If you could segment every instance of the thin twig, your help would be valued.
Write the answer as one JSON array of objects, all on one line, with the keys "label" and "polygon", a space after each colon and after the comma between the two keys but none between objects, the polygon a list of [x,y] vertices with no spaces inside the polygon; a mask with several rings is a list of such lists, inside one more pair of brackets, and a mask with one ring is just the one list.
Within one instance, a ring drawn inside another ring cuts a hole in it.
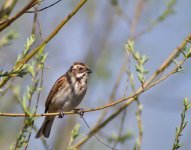
[{"label": "thin twig", "polygon": [[[117,111],[112,114],[103,122],[98,125],[100,126],[97,126],[93,129],[91,130],[95,133],[96,133],[102,129],[104,127],[112,120],[117,116],[125,109],[126,109],[126,107],[128,106],[124,105],[117,110]],[[74,146],[76,149],[79,149],[81,145],[85,143],[91,136],[92,138],[92,134],[91,133],[93,132],[89,132],[86,137]]]},{"label": "thin twig", "polygon": [[129,16],[126,14],[125,13],[123,9],[118,5],[120,4],[114,5],[111,4],[112,6],[115,10],[117,14],[118,15],[124,19],[126,22],[127,20],[127,24],[130,25],[131,24],[131,20]]},{"label": "thin twig", "polygon": [[61,1],[63,0],[59,0],[50,5],[36,11],[27,11],[24,13],[33,13],[40,12],[51,7],[55,5]]},{"label": "thin twig", "polygon": [[101,143],[110,149],[115,150],[119,150],[115,148],[108,145],[99,138],[97,136],[91,128],[87,122],[82,115],[81,117],[86,125],[89,129],[93,136]]},{"label": "thin twig", "polygon": [[[127,114],[127,109],[125,109],[122,114],[120,125],[118,132],[118,138],[120,138],[122,134],[124,126],[126,114]],[[129,79],[127,76],[126,84],[126,88],[124,93],[124,97],[126,97],[126,95],[128,88]],[[131,63],[130,58],[128,52],[127,54],[128,60],[127,58],[128,64],[128,71],[130,71],[131,66],[130,65],[130,61]],[[113,147],[117,147],[118,143],[118,142],[116,139],[115,142],[113,146]]]},{"label": "thin twig", "polygon": [[[118,138],[120,138],[122,134],[124,126],[126,114],[127,114],[127,109],[125,109],[122,114],[120,125],[118,133]],[[113,146],[115,149],[117,147],[118,141],[119,140],[116,140]]]},{"label": "thin twig", "polygon": [[[37,110],[39,105],[38,106],[39,102],[41,93],[41,91],[40,89],[37,96],[36,107],[35,105],[35,110],[34,114],[36,114]],[[43,86],[43,78],[44,70],[44,66],[43,64],[42,71],[40,79],[40,88],[44,87]],[[27,142],[25,143],[27,143],[25,147],[25,150],[27,150],[28,145],[32,132],[32,130],[31,130],[28,136]],[[32,129],[34,125],[34,120],[31,125],[32,125]],[[41,139],[43,140],[42,137]]]},{"label": "thin twig", "polygon": [[[125,67],[128,62],[128,60],[125,55],[124,61],[121,67],[120,71],[118,75],[114,86],[110,95],[108,102],[112,102],[114,100],[117,89],[119,87],[120,81],[122,77],[122,75],[123,75],[125,71]],[[103,120],[106,115],[108,111],[106,110],[104,110],[101,115],[97,122],[96,121],[96,125],[95,126],[99,125]]]},{"label": "thin twig", "polygon": [[142,116],[142,108],[140,107],[142,107],[140,102],[138,98],[137,97],[136,103],[137,101],[137,108],[138,106],[136,114],[137,118],[138,127],[139,131],[139,135],[138,139],[137,148],[139,150],[141,150],[141,147],[143,135],[143,128],[141,114]]},{"label": "thin twig", "polygon": [[[41,27],[39,22],[38,19],[37,7],[34,7],[35,12],[36,11],[34,15],[34,20],[33,27],[34,27],[32,31],[32,34],[35,34],[36,28],[36,24],[38,25],[39,29],[39,33],[41,41],[42,43],[42,40]],[[39,88],[42,88],[43,86],[43,82],[44,68],[44,64],[42,64],[41,73],[40,82],[39,80],[40,84]],[[39,102],[41,93],[41,90],[38,91],[37,99],[36,103],[35,110],[34,114],[36,114],[37,110],[39,105],[38,106]],[[28,138],[26,141],[27,145],[26,143],[25,150],[27,150],[27,149],[29,142],[32,132],[32,129],[29,133]],[[34,128],[34,122],[33,120],[31,124],[32,128]],[[46,145],[45,145],[46,147],[48,146]],[[42,137],[41,139],[43,140]],[[45,143],[44,141],[43,144]]]},{"label": "thin twig", "polygon": [[134,39],[136,29],[139,19],[141,15],[141,13],[144,7],[146,2],[148,1],[146,0],[138,0],[137,4],[136,4],[133,20],[131,25],[130,34],[130,39]]},{"label": "thin twig", "polygon": [[[142,112],[142,107],[140,101],[138,97],[135,98],[135,99],[137,103],[137,107],[136,116],[138,125],[139,133],[138,141],[137,145],[137,149],[140,150],[141,150],[141,146],[143,133],[143,128],[141,116]],[[131,71],[127,71],[127,75],[128,74],[131,85],[131,87],[134,94],[136,91],[134,83],[133,75],[132,77]],[[143,89],[143,84],[141,85],[142,87]]]},{"label": "thin twig", "polygon": [[[31,35],[35,35],[36,29],[37,17],[38,13],[36,12],[34,13],[33,22]],[[39,8],[36,6],[35,8],[35,6],[33,7],[35,11]]]}]

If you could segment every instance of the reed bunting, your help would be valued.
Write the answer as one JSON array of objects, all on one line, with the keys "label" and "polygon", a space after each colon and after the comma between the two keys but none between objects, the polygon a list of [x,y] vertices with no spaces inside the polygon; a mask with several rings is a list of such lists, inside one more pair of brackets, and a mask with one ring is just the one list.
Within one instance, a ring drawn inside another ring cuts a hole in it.
[{"label": "reed bunting", "polygon": [[[86,92],[87,88],[87,81],[88,75],[93,72],[88,68],[88,66],[83,63],[79,62],[75,62],[66,73],[57,80],[50,91],[45,104],[45,113],[48,112],[48,113],[57,112],[70,111],[76,108],[81,102]],[[46,116],[42,125],[38,131],[35,137],[36,138],[38,138],[42,136],[42,135],[47,138],[49,137],[52,125],[55,118],[55,116]],[[62,113],[61,116],[59,117],[62,117]]]}]

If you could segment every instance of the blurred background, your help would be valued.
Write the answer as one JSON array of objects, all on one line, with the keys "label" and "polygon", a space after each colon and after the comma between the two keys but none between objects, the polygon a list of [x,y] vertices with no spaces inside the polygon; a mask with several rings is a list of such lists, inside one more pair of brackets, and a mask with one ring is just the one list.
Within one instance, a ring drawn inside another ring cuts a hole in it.
[{"label": "blurred background", "polygon": [[[84,62],[93,70],[88,83],[88,90],[83,102],[79,107],[88,108],[94,108],[106,104],[116,83],[118,77],[122,66],[127,57],[127,53],[124,46],[130,38],[135,40],[135,49],[142,54],[146,54],[149,60],[144,67],[150,72],[145,76],[146,79],[153,74],[156,70],[176,47],[191,33],[191,25],[190,10],[191,0],[177,1],[176,0],[172,8],[173,12],[166,16],[164,20],[162,19],[152,26],[152,23],[167,9],[169,0],[112,0],[102,1],[88,1],[77,13],[45,47],[45,51],[48,55],[45,64],[43,80],[43,89],[40,96],[40,101],[37,113],[44,113],[44,104],[49,91],[56,80],[67,71],[74,61],[80,61]],[[139,99],[143,108],[142,112],[143,138],[141,146],[141,150],[168,150],[172,148],[175,135],[175,129],[180,123],[180,114],[183,108],[182,102],[185,96],[190,98],[191,81],[190,74],[190,60],[188,60],[184,66],[185,70],[172,76],[156,86],[142,94]],[[10,70],[14,65],[19,53],[23,50],[27,38],[31,35],[33,19],[33,14],[25,14],[12,24],[7,29],[0,33],[0,38],[12,30],[18,34],[18,38],[11,41],[8,45],[1,47],[0,52],[0,70]],[[67,147],[72,130],[77,123],[81,125],[79,136],[74,143],[77,142],[87,134],[89,130],[82,119],[77,115],[70,115],[60,119],[56,119],[53,126],[50,137],[45,141],[50,149],[66,149]],[[75,0],[64,0],[50,8],[38,13],[38,19],[41,29],[42,35],[42,39],[45,39],[79,2]],[[125,120],[122,133],[130,135],[124,141],[117,144],[117,148],[123,150],[129,150],[133,148],[138,138],[138,126],[136,116],[137,106],[136,101],[126,108]],[[9,149],[14,142],[22,127],[23,122],[23,118],[0,117],[0,143],[1,149]],[[113,146],[112,138],[118,135],[120,123],[122,117],[124,113],[121,113],[98,133],[99,138],[109,145]],[[8,90],[6,94],[1,97],[0,112],[23,113],[23,112],[12,90]],[[126,97],[132,93],[131,86],[127,85],[128,76],[124,72],[121,78],[113,100],[121,99],[126,92]],[[27,84],[31,83],[31,76],[27,75],[23,78],[16,78],[12,84],[19,89],[21,95],[25,92]],[[104,150],[109,149],[93,137],[83,145],[81,149],[86,150],[90,149],[93,150],[99,149]],[[189,122],[181,139],[182,145],[181,150],[189,150],[191,146],[190,140],[191,126]],[[95,125],[103,110],[86,113],[84,117],[92,129]],[[41,140],[34,139],[35,132],[33,129],[29,143],[28,149],[46,149]],[[28,1],[19,0],[10,15],[12,16],[26,5]],[[134,68],[134,64],[127,62],[126,67],[131,66],[135,82],[135,88],[137,89],[141,86]],[[32,48],[37,47],[40,43],[39,28],[37,28],[36,40]],[[113,107],[109,108],[106,117],[119,108],[123,103]],[[38,8],[42,8],[53,3],[51,0],[44,0]],[[35,120],[35,126],[39,128],[44,118],[40,117]],[[189,110],[186,120],[191,121],[191,116]],[[4,1],[0,1],[1,7]],[[33,101],[37,96],[35,94]],[[131,26],[134,22],[134,27]]]}]

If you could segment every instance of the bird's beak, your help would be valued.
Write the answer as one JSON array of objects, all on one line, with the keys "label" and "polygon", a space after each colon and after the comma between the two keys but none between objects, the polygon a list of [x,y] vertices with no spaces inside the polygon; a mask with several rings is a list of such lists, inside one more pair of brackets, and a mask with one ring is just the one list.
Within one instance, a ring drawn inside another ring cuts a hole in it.
[{"label": "bird's beak", "polygon": [[89,74],[93,72],[88,68],[87,69],[87,73],[89,73]]}]

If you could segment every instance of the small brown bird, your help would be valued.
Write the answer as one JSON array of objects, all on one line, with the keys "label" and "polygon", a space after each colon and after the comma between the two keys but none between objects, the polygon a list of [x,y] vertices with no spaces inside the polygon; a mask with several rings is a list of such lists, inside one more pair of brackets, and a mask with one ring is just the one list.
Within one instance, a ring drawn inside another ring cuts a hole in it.
[{"label": "small brown bird", "polygon": [[[70,111],[76,108],[81,102],[86,92],[87,88],[87,81],[88,75],[93,72],[83,63],[79,62],[75,62],[66,73],[57,80],[50,91],[45,104],[45,113],[48,112],[48,113],[57,112]],[[42,125],[34,138],[38,138],[43,135],[44,137],[48,138],[50,134],[51,129],[55,116],[46,116]]]}]

